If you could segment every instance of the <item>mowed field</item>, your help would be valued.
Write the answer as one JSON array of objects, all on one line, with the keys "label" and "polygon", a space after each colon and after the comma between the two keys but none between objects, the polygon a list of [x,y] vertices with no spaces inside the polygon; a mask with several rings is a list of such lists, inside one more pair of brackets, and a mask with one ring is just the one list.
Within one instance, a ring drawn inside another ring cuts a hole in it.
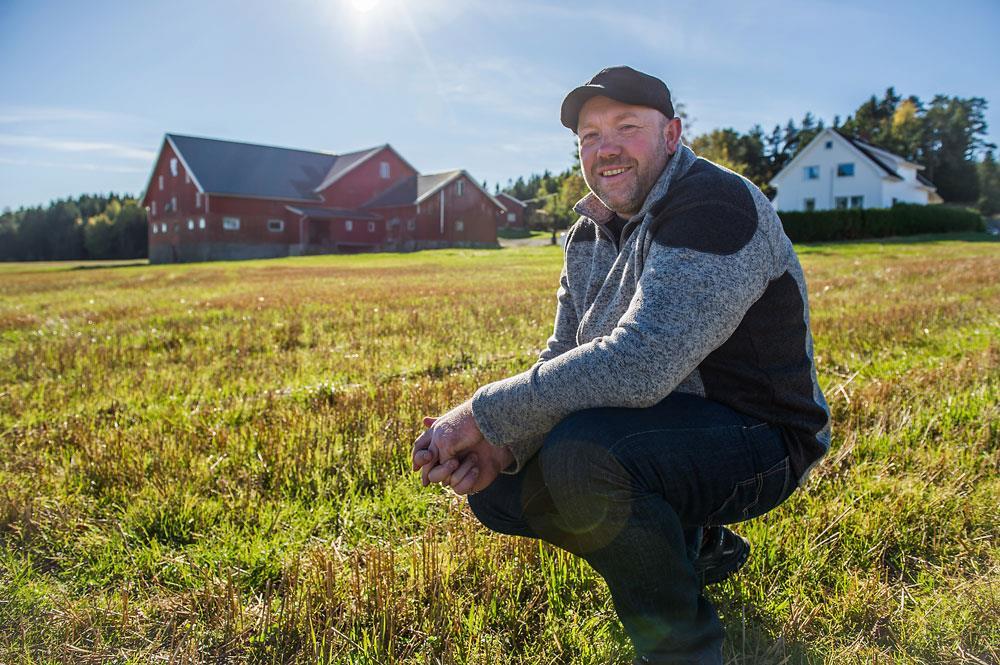
[{"label": "mowed field", "polygon": [[[409,469],[409,449],[425,415],[436,415],[470,396],[478,385],[528,368],[550,332],[562,251],[554,246],[515,249],[324,257],[176,266],[75,266],[64,264],[0,264],[0,663],[538,663],[628,663],[631,654],[602,581],[582,562],[545,544],[491,534],[477,524],[463,501],[438,487],[423,488]],[[835,421],[832,451],[802,490],[771,514],[737,528],[753,542],[754,554],[742,574],[709,591],[724,617],[728,663],[999,663],[1000,647],[1000,244],[984,236],[938,237],[914,241],[800,246],[810,289],[819,368]]]}]

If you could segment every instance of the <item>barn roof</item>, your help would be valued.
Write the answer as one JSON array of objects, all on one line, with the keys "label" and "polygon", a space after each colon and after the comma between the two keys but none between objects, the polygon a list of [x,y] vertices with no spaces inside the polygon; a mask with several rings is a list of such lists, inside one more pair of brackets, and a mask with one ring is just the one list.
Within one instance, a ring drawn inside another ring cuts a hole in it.
[{"label": "barn roof", "polygon": [[461,174],[463,170],[455,170],[434,174],[411,176],[404,179],[367,203],[364,207],[384,207],[408,205],[415,204]]},{"label": "barn roof", "polygon": [[495,197],[498,198],[502,197],[506,200],[508,200],[522,207],[527,207],[527,202],[518,199],[510,194],[506,192],[501,192]]},{"label": "barn roof", "polygon": [[289,205],[284,207],[295,214],[305,216],[314,219],[333,219],[378,220],[383,219],[374,214],[354,209],[301,206],[293,206]]},{"label": "barn roof", "polygon": [[206,193],[215,194],[310,201],[322,201],[317,191],[327,187],[360,163],[388,146],[384,145],[339,155],[327,152],[312,151],[168,133],[166,137],[200,188]]}]

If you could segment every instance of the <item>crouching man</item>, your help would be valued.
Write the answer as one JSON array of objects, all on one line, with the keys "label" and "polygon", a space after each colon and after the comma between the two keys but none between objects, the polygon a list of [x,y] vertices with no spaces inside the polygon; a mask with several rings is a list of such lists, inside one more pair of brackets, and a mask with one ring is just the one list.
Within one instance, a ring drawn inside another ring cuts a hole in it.
[{"label": "crouching man", "polygon": [[439,482],[468,497],[472,511],[485,526],[501,533],[544,540],[584,558],[607,582],[620,620],[635,646],[637,663],[721,663],[722,626],[702,587],[728,577],[747,561],[749,543],[723,526],[757,517],[785,501],[829,447],[829,411],[816,379],[805,284],[800,264],[769,200],[750,181],[697,156],[684,144],[666,84],[628,67],[611,67],[570,92],[562,103],[561,122],[577,135],[584,178],[591,191],[574,209],[581,215],[568,234],[557,300],[554,331],[534,366],[523,373],[480,387],[469,400],[433,421],[413,445],[413,465],[425,483]]}]

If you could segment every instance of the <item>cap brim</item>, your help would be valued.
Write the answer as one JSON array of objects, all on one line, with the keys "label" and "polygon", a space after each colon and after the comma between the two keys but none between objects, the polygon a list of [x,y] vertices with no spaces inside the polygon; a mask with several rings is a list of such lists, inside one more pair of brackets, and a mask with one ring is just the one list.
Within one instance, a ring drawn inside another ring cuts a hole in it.
[{"label": "cap brim", "polygon": [[575,133],[578,125],[578,121],[579,113],[583,105],[590,99],[597,96],[607,96],[613,98],[602,84],[587,84],[578,87],[573,90],[565,97],[561,107],[561,123]]}]

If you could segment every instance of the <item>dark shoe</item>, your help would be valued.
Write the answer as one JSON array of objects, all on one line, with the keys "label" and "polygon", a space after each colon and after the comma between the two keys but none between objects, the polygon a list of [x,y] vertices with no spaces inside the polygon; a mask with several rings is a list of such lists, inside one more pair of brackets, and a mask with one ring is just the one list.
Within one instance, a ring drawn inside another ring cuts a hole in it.
[{"label": "dark shoe", "polygon": [[695,570],[701,579],[704,585],[719,583],[727,579],[741,568],[749,558],[750,552],[750,544],[746,539],[723,526],[712,526],[706,528],[699,554],[694,563]]}]

